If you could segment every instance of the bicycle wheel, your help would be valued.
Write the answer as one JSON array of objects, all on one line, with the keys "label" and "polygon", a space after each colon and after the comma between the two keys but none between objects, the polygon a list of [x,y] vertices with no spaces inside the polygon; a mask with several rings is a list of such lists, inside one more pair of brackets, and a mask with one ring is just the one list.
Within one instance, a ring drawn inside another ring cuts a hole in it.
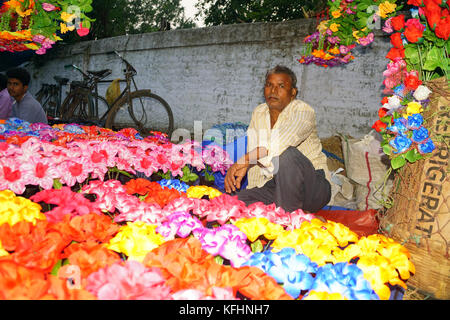
[{"label": "bicycle wheel", "polygon": [[[135,128],[144,136],[148,135],[152,131],[157,131],[166,133],[170,136],[173,130],[174,122],[172,110],[166,101],[157,95],[152,93],[148,90],[139,90],[123,97],[113,108],[107,118],[106,123],[106,127],[117,131],[121,129],[130,127]],[[131,98],[131,105],[128,103]]]},{"label": "bicycle wheel", "polygon": [[69,93],[69,94],[64,101],[61,112],[62,118],[63,120],[77,122],[89,121],[94,119],[94,113],[90,96],[89,90],[83,88],[79,88]]}]

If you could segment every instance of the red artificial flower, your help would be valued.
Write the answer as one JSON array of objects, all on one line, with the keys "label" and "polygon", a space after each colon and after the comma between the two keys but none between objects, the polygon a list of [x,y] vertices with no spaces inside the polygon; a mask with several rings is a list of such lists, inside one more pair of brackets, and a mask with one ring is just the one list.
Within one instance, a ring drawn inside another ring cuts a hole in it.
[{"label": "red artificial flower", "polygon": [[372,128],[376,130],[378,132],[380,132],[385,130],[387,126],[388,125],[380,120],[378,120],[373,124]]},{"label": "red artificial flower", "polygon": [[405,22],[405,15],[402,14],[392,18],[391,21],[391,25],[395,31],[400,31],[404,28]]},{"label": "red artificial flower", "polygon": [[391,49],[385,57],[393,61],[397,58],[399,58],[399,57],[403,59],[405,58],[405,51],[404,49],[392,48]]},{"label": "red artificial flower", "polygon": [[445,19],[442,19],[437,26],[435,30],[436,36],[446,41],[449,39],[450,33],[450,16],[446,16]]},{"label": "red artificial flower", "polygon": [[401,33],[397,32],[398,33],[394,33],[390,36],[391,42],[391,44],[396,48],[401,49],[405,48],[403,46],[403,42],[401,37]]},{"label": "red artificial flower", "polygon": [[148,193],[152,193],[151,194],[160,192],[162,189],[161,185],[159,183],[150,181],[146,179],[142,178],[136,178],[138,179],[133,179],[127,182],[124,186],[125,190],[126,190],[127,194],[134,195],[134,194],[145,195]]},{"label": "red artificial flower", "polygon": [[419,6],[423,6],[423,0],[408,0],[407,4],[419,7]]},{"label": "red artificial flower", "polygon": [[385,117],[388,111],[388,109],[387,109],[383,107],[379,109],[378,114],[379,118],[381,118]]},{"label": "red artificial flower", "polygon": [[405,36],[410,43],[415,43],[419,41],[422,37],[423,33],[425,29],[425,26],[421,24],[419,19],[410,19],[406,22],[405,26],[406,26],[404,33]]},{"label": "red artificial flower", "polygon": [[388,97],[386,96],[382,98],[381,103],[383,105],[389,102],[388,99]]},{"label": "red artificial flower", "polygon": [[427,19],[427,21],[430,27],[434,30],[435,28],[439,23],[441,19],[443,9],[435,2],[431,0],[424,0],[425,8],[425,15]]},{"label": "red artificial flower", "polygon": [[406,88],[414,90],[416,90],[418,86],[422,84],[422,83],[421,79],[420,81],[417,75],[412,74],[408,74],[405,78],[404,83]]}]

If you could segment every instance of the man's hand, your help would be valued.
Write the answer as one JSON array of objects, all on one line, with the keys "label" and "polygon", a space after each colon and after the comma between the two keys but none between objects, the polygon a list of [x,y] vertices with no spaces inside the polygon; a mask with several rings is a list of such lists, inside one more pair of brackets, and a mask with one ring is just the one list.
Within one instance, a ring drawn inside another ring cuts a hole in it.
[{"label": "man's hand", "polygon": [[240,189],[242,180],[245,176],[249,167],[249,164],[239,163],[238,162],[234,164],[228,169],[224,182],[225,188],[226,193],[236,192],[236,189]]}]

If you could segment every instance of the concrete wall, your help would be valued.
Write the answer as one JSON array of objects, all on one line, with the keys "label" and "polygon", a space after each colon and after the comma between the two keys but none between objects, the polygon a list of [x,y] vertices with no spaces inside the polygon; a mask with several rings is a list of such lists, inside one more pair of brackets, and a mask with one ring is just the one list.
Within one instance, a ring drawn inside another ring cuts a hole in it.
[{"label": "concrete wall", "polygon": [[[43,82],[52,83],[54,75],[64,76],[74,80],[82,78],[75,71],[63,69],[64,64],[75,63],[84,69],[95,70],[110,68],[114,71],[110,79],[121,77],[123,66],[117,56],[105,52],[117,50],[139,70],[136,78],[139,89],[149,88],[168,102],[174,112],[175,128],[184,128],[193,131],[194,121],[201,120],[203,131],[215,124],[240,121],[249,124],[253,108],[264,101],[262,89],[266,71],[277,64],[283,64],[293,69],[299,78],[299,97],[316,109],[320,137],[327,137],[340,133],[361,137],[368,133],[377,117],[377,111],[380,105],[383,76],[388,60],[384,58],[389,49],[389,40],[378,32],[373,43],[368,47],[355,50],[355,60],[348,65],[327,69],[312,65],[306,66],[298,63],[303,47],[303,38],[314,32],[316,20],[295,20],[281,23],[262,23],[230,25],[195,29],[175,30],[146,34],[125,36],[82,43],[64,48],[49,62],[39,67],[29,67],[34,75],[30,90],[35,94]],[[99,92],[104,93],[108,85],[102,85]]]}]

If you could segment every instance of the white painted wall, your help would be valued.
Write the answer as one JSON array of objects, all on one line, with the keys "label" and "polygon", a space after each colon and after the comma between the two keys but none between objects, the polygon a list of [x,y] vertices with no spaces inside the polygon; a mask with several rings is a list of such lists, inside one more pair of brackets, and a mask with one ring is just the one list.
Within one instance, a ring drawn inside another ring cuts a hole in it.
[{"label": "white painted wall", "polygon": [[[283,64],[294,70],[299,80],[299,97],[316,109],[320,137],[328,137],[339,133],[348,134],[358,138],[368,133],[377,117],[377,111],[380,106],[383,76],[388,61],[385,57],[389,49],[389,39],[379,32],[370,47],[357,49],[355,53],[356,59],[348,65],[327,69],[311,65],[306,66],[299,63],[304,37],[313,32],[316,24],[316,20],[297,20],[282,23],[261,23],[232,25],[125,36],[81,43],[61,50],[54,59],[39,68],[30,66],[33,77],[30,91],[35,94],[43,82],[52,83],[54,75],[64,76],[74,80],[81,79],[75,71],[65,70],[63,66],[69,63],[75,63],[84,69],[95,70],[110,68],[114,71],[110,79],[121,77],[123,66],[116,55],[104,53],[117,49],[131,62],[138,71],[136,78],[139,89],[149,88],[168,102],[174,112],[175,128],[185,128],[193,132],[194,121],[202,121],[203,131],[215,124],[240,121],[249,124],[252,109],[264,101],[262,91],[265,72],[277,64]],[[100,87],[101,94],[105,92],[107,85]]]}]

